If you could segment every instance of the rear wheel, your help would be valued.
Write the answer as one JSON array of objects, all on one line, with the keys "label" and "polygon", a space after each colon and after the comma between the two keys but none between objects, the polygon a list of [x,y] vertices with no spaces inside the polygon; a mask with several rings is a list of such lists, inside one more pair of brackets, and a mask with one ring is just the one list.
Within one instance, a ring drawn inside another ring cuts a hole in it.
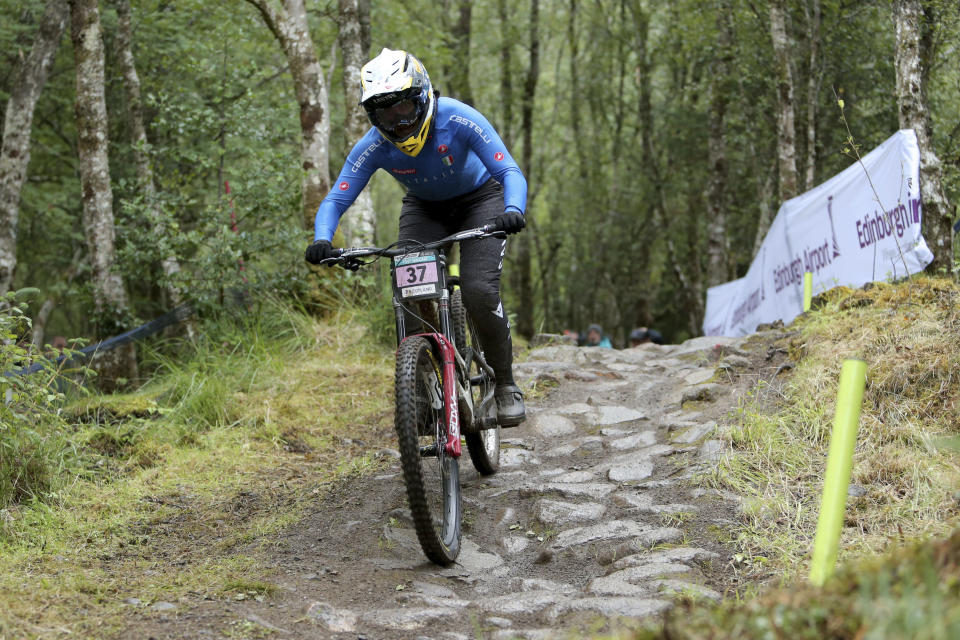
[{"label": "rear wheel", "polygon": [[[466,443],[472,462],[479,473],[483,475],[491,475],[497,472],[499,468],[500,442],[500,427],[498,423],[495,427],[465,434]],[[477,339],[472,320],[467,313],[462,301],[461,291],[457,289],[451,297],[451,317],[457,349],[463,356],[466,352],[466,347],[471,346],[476,354],[481,354],[479,343]],[[487,377],[483,382],[470,386],[475,412],[479,410],[480,404],[489,392],[493,391],[494,382]],[[481,372],[475,357],[471,357],[468,367],[468,376],[473,377],[479,376]],[[496,411],[495,402],[491,402],[484,417],[495,417]]]},{"label": "rear wheel", "polygon": [[461,532],[461,502],[458,460],[446,452],[446,432],[442,388],[442,371],[430,341],[419,336],[403,340],[397,352],[395,385],[396,397],[395,425],[409,504],[417,535],[423,551],[432,562],[442,565],[449,565],[455,560],[460,550]]}]

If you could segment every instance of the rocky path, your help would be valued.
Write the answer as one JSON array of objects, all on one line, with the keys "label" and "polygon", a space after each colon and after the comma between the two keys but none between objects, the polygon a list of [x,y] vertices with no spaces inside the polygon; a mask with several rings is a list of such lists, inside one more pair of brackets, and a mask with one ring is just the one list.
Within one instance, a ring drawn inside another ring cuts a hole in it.
[{"label": "rocky path", "polygon": [[340,486],[310,516],[284,533],[273,547],[249,551],[275,568],[276,591],[231,601],[209,600],[154,614],[150,623],[127,637],[180,638],[536,638],[561,637],[564,630],[605,630],[632,625],[669,608],[678,596],[718,599],[731,587],[730,550],[722,545],[735,521],[736,497],[697,487],[692,478],[707,471],[723,450],[715,430],[734,403],[737,389],[723,373],[749,365],[735,340],[702,338],[671,346],[650,345],[623,351],[556,346],[537,349],[515,369],[521,383],[532,389],[526,424],[503,432],[502,469],[496,476],[480,478],[465,455],[461,463],[465,510],[463,548],[458,564],[445,569],[426,563],[409,520],[398,460],[374,477]]}]

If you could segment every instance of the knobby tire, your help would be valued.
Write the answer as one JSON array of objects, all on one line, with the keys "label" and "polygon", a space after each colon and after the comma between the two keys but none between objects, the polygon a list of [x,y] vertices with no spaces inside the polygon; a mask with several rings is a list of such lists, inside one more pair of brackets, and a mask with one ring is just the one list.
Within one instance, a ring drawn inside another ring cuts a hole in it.
[{"label": "knobby tire", "polygon": [[[395,388],[396,394],[395,426],[410,509],[418,539],[425,554],[434,563],[445,566],[454,562],[460,550],[462,511],[458,460],[448,455],[444,449],[445,430],[443,405],[435,407],[436,393],[428,388],[437,384],[442,391],[442,369],[431,342],[421,336],[403,340],[397,352]],[[421,447],[436,446],[436,456],[421,457]]]}]

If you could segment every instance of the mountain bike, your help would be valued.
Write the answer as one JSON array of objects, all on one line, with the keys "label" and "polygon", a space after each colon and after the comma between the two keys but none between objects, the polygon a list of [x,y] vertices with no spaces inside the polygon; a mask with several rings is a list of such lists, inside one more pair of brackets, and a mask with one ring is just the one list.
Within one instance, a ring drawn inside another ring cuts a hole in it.
[{"label": "mountain bike", "polygon": [[452,564],[460,552],[462,510],[459,465],[462,435],[476,470],[483,475],[495,474],[499,467],[501,429],[496,417],[495,377],[479,345],[472,319],[463,305],[458,276],[452,274],[447,263],[447,248],[456,242],[483,237],[505,237],[491,224],[427,243],[410,242],[396,243],[384,248],[364,247],[338,250],[336,256],[324,261],[353,271],[382,257],[391,258],[391,276],[397,337],[395,388],[395,424],[408,500],[419,543],[429,560],[440,565]]}]

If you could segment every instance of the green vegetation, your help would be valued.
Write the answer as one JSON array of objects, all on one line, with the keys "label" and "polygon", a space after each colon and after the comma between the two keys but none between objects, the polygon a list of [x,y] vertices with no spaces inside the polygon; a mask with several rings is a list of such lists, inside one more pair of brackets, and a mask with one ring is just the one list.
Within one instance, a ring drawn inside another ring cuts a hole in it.
[{"label": "green vegetation", "polygon": [[[80,397],[64,405],[62,396],[46,401],[44,414],[21,398],[3,410],[2,452],[10,451],[11,433],[20,439],[19,450],[33,450],[46,479],[8,498],[0,515],[0,637],[45,637],[57,629],[99,636],[118,623],[123,600],[172,601],[190,591],[214,598],[253,598],[274,590],[270,574],[257,564],[257,548],[290,523],[335,480],[378,467],[373,452],[392,443],[391,407],[392,351],[370,342],[365,327],[348,313],[322,323],[275,301],[248,317],[225,318],[210,328],[191,354],[175,361],[156,352],[150,356],[156,373],[139,392],[116,395]],[[3,458],[3,478],[25,478]],[[31,420],[16,421],[16,414],[30,411]]]},{"label": "green vegetation", "polygon": [[[706,482],[741,494],[745,499],[732,570],[751,580],[797,584],[742,601],[731,600],[717,608],[687,605],[669,617],[665,627],[640,638],[955,638],[960,634],[960,583],[956,567],[960,548],[957,448],[960,395],[960,287],[941,279],[920,277],[907,282],[856,290],[840,287],[815,298],[813,311],[798,319],[778,344],[797,365],[785,381],[776,378],[758,387],[740,406],[728,435],[733,451]],[[806,585],[806,571],[816,525],[838,376],[843,358],[862,357],[869,367],[840,556],[846,564],[822,591]]]}]

